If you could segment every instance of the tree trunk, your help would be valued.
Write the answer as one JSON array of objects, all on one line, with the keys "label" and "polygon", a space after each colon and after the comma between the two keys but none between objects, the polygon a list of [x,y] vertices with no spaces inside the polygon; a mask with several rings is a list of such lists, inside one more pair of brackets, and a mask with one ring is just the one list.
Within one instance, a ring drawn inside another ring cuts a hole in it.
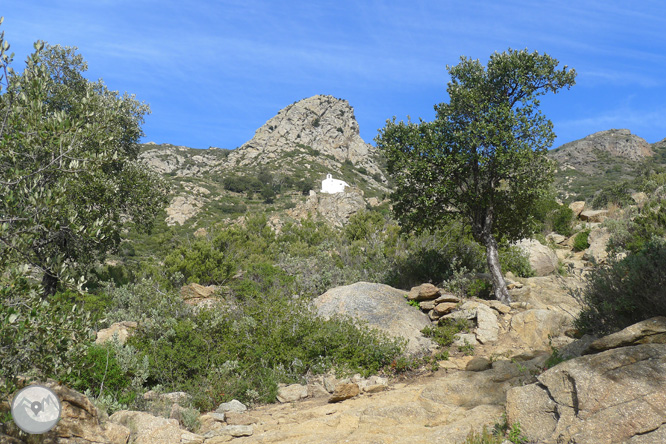
[{"label": "tree trunk", "polygon": [[492,278],[495,298],[501,302],[508,305],[511,301],[507,288],[507,286],[501,271],[501,267],[499,261],[498,250],[498,246],[496,241],[492,235],[488,234],[484,237],[484,243],[486,247],[488,267]]},{"label": "tree trunk", "polygon": [[43,294],[43,298],[46,298],[55,294],[57,289],[57,285],[59,281],[58,277],[52,274],[48,271],[44,271],[42,279]]}]

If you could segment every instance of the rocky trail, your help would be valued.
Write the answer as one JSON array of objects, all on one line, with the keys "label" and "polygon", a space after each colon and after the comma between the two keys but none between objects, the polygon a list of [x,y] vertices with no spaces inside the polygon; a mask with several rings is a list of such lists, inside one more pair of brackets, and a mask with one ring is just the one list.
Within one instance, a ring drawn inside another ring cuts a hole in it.
[{"label": "rocky trail", "polygon": [[[194,432],[186,430],[185,406],[189,404],[188,393],[145,393],[147,403],[161,406],[159,414],[121,410],[105,418],[87,397],[55,382],[49,383],[63,403],[61,422],[39,442],[139,444],[297,443],[345,443],[374,444],[425,443],[462,444],[469,433],[504,422],[519,425],[532,444],[642,444],[666,442],[666,317],[652,318],[605,337],[579,337],[572,323],[581,307],[573,294],[583,286],[585,275],[595,263],[603,262],[608,235],[597,223],[589,220],[590,248],[574,253],[571,238],[550,236],[552,250],[534,240],[524,244],[536,277],[520,278],[506,274],[512,304],[476,298],[461,299],[431,284],[423,284],[407,292],[380,284],[361,282],[331,289],[312,302],[320,316],[351,315],[385,331],[389,335],[405,337],[410,351],[440,358],[433,367],[427,366],[418,371],[397,376],[337,377],[333,374],[313,376],[306,383],[279,387],[277,403],[249,408],[237,401],[221,404],[216,410],[199,415]],[[443,319],[463,320],[469,325],[467,331],[456,334],[447,358],[420,330]],[[183,298],[190,304],[210,304],[213,290],[194,284],[183,288]],[[99,343],[114,335],[125,340],[136,324],[124,322],[97,333]],[[0,434],[0,443],[29,442]],[[568,271],[564,275],[557,273],[558,267]]]}]

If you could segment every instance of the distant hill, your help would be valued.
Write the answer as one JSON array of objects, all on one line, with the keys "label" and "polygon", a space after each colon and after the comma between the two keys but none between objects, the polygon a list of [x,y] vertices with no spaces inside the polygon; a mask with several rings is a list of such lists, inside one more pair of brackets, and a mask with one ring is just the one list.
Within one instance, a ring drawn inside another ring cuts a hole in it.
[{"label": "distant hill", "polygon": [[[284,108],[257,130],[253,138],[235,150],[212,148],[201,150],[167,144],[158,145],[153,143],[143,145],[140,156],[150,167],[162,174],[174,185],[174,196],[167,210],[167,225],[187,225],[193,227],[203,227],[223,218],[235,218],[254,208],[280,212],[288,210],[304,202],[309,189],[319,190],[322,180],[329,174],[346,182],[360,193],[366,201],[379,202],[389,190],[384,167],[376,148],[362,140],[353,109],[347,101],[324,95],[317,95],[294,103]],[[271,206],[265,209],[267,201]]]},{"label": "distant hill", "polygon": [[666,156],[662,157],[661,152],[666,153],[666,141],[651,145],[643,139],[633,134],[627,129],[612,129],[595,133],[584,138],[563,145],[549,152],[549,156],[558,162],[556,174],[555,186],[561,198],[568,201],[590,199],[599,190],[609,185],[634,178],[639,174],[639,170],[644,167],[663,165]]}]

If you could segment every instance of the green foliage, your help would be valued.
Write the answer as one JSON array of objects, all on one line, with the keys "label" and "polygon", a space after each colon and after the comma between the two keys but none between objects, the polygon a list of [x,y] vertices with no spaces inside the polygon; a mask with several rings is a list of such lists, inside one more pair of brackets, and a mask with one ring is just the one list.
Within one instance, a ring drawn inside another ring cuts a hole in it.
[{"label": "green foliage", "polygon": [[666,316],[666,275],[663,268],[666,261],[666,244],[662,241],[648,242],[642,250],[621,260],[611,260],[607,266],[597,267],[589,273],[586,287],[577,296],[584,306],[575,322],[576,328],[583,333],[606,334],[612,333],[640,321],[656,316]]},{"label": "green foliage", "polygon": [[557,208],[552,214],[552,223],[553,231],[559,234],[566,236],[570,236],[573,232],[574,211],[567,206],[562,205]]},{"label": "green foliage", "polygon": [[106,295],[107,304],[106,313],[106,324],[123,321],[131,321],[154,324],[161,319],[181,319],[190,314],[190,307],[184,303],[182,298],[177,291],[164,289],[154,281],[147,278],[135,283],[120,287],[116,287],[112,284],[108,285],[102,294]]},{"label": "green foliage", "polygon": [[348,222],[344,228],[344,233],[347,239],[351,242],[359,240],[368,240],[373,236],[378,235],[385,225],[385,219],[380,213],[369,211],[360,211],[349,218]]},{"label": "green foliage", "polygon": [[43,300],[39,294],[40,290],[25,277],[27,270],[11,268],[0,275],[0,396],[8,395],[15,389],[18,375],[44,378],[49,377],[57,378],[70,374],[76,365],[77,360],[85,353],[85,345],[92,337],[92,322],[90,314],[83,311],[81,307],[64,300]]},{"label": "green foliage", "polygon": [[85,354],[76,361],[74,371],[68,375],[64,380],[73,388],[80,391],[88,391],[89,395],[96,399],[102,398],[102,402],[107,405],[107,410],[114,410],[114,404],[109,405],[109,400],[124,406],[133,404],[147,379],[149,372],[149,365],[148,358],[139,354],[130,346],[124,346],[111,340],[102,345],[91,344],[87,349]]},{"label": "green foliage", "polygon": [[517,422],[509,425],[506,419],[506,415],[504,415],[501,423],[496,423],[491,433],[485,425],[479,434],[471,430],[463,444],[502,444],[507,440],[513,444],[526,444],[529,442],[528,438],[523,435],[520,423]]},{"label": "green foliage", "polygon": [[240,193],[250,193],[259,192],[262,187],[262,182],[255,177],[231,175],[233,176],[228,176],[223,179],[223,185],[225,189],[233,192]]},{"label": "green foliage", "polygon": [[666,208],[661,197],[656,196],[643,205],[640,210],[628,211],[620,218],[607,220],[604,225],[609,229],[611,236],[609,243],[609,248],[615,252],[627,252],[636,253],[642,249],[646,244],[655,239],[664,238],[666,235]]},{"label": "green foliage", "polygon": [[611,205],[614,205],[621,208],[634,204],[631,194],[632,191],[629,187],[629,183],[625,181],[621,183],[608,186],[604,188],[597,193],[592,201],[592,207],[598,209],[606,208]]},{"label": "green foliage", "polygon": [[0,269],[10,263],[20,264],[29,263],[43,272],[43,290],[46,295],[55,294],[59,281],[82,277],[104,256],[118,247],[122,230],[130,225],[146,230],[151,228],[154,216],[166,203],[166,185],[162,179],[138,162],[138,140],[143,134],[141,126],[149,108],[130,95],[109,91],[102,81],[90,82],[82,76],[88,66],[73,48],[45,45],[38,41],[34,53],[27,58],[25,70],[20,75],[8,69],[10,58],[3,56],[0,66],[7,76],[5,89],[0,97],[0,182],[0,244]]},{"label": "green foliage", "polygon": [[213,244],[209,241],[204,239],[198,239],[188,245],[181,245],[165,257],[164,265],[168,273],[172,276],[179,272],[187,283],[195,282],[203,285],[222,284],[226,282],[234,273],[237,266],[226,252],[215,248]]},{"label": "green foliage", "polygon": [[588,239],[590,233],[590,229],[585,229],[577,234],[574,239],[573,247],[574,251],[582,251],[586,249],[590,246]]},{"label": "green foliage", "polygon": [[531,277],[535,275],[535,272],[530,265],[529,258],[525,252],[518,247],[511,245],[503,245],[499,251],[499,259],[502,269],[506,272],[510,271],[515,275],[519,277]]},{"label": "green foliage", "polygon": [[467,289],[467,297],[478,297],[484,299],[489,299],[492,295],[492,283],[484,279],[473,279],[470,283]]},{"label": "green foliage", "polygon": [[552,177],[553,166],[546,154],[554,139],[552,124],[540,113],[538,96],[574,85],[575,72],[566,68],[557,71],[558,61],[547,55],[511,50],[492,54],[486,68],[479,61],[463,57],[458,65],[448,68],[451,80],[446,88],[451,102],[436,105],[437,117],[433,122],[388,122],[376,139],[378,147],[388,158],[388,169],[396,181],[396,190],[392,195],[395,213],[407,228],[437,227],[452,214],[460,214],[470,226],[473,237],[487,248],[497,298],[509,299],[497,263],[496,238],[512,241],[527,237],[537,229],[534,207],[546,192]]},{"label": "green foliage", "polygon": [[439,347],[449,347],[454,342],[456,334],[462,332],[468,332],[470,328],[466,320],[461,319],[457,320],[442,318],[436,326],[425,327],[421,332],[424,336],[432,339]]},{"label": "green foliage", "polygon": [[300,302],[279,294],[274,290],[257,298],[246,298],[244,304],[200,310],[195,314],[180,319],[168,318],[157,319],[152,323],[143,322],[129,343],[150,360],[149,382],[175,390],[185,390],[194,393],[196,407],[208,410],[221,402],[234,398],[248,402],[274,402],[278,382],[294,382],[309,372],[320,373],[334,366],[367,375],[389,364],[401,351],[400,345],[380,334],[341,318],[326,320],[319,319]]}]

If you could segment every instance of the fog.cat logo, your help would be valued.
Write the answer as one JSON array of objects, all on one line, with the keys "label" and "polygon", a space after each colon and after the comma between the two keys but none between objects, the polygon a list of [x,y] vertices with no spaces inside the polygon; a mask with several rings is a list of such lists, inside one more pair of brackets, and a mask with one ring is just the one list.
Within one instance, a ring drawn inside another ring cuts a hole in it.
[{"label": "fog.cat logo", "polygon": [[35,434],[42,434],[47,432],[53,428],[60,419],[61,409],[61,404],[56,394],[51,390],[46,387],[39,385],[33,385],[20,390],[15,396],[11,406],[11,411],[12,417],[16,425],[26,433]]}]

